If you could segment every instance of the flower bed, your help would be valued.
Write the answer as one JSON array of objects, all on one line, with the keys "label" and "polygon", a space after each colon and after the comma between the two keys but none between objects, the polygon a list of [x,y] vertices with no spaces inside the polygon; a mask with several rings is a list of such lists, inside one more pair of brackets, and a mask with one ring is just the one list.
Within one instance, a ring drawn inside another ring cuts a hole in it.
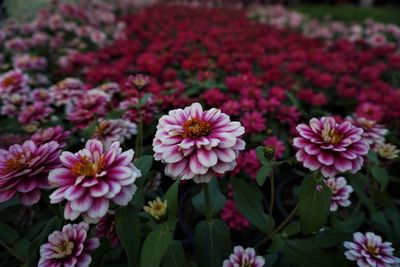
[{"label": "flower bed", "polygon": [[[281,266],[397,266],[400,235],[399,222],[398,156],[400,109],[400,55],[396,46],[392,44],[375,46],[362,39],[355,41],[328,35],[323,39],[304,35],[290,28],[263,24],[247,18],[247,10],[173,5],[134,6],[119,1],[113,4],[97,3],[89,6],[61,4],[40,13],[34,21],[25,24],[7,23],[0,32],[1,92],[0,186],[1,244],[5,250],[0,256],[5,266],[150,266],[238,266],[242,267]],[[273,19],[285,22],[287,13],[281,12]]]}]

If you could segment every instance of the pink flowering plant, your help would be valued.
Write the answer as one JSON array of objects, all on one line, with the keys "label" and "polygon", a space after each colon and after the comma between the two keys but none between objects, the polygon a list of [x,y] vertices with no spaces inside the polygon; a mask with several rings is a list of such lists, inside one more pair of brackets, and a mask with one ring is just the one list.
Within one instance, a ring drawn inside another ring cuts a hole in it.
[{"label": "pink flowering plant", "polygon": [[318,267],[323,266],[400,267],[400,233],[399,148],[400,105],[400,80],[399,27],[368,21],[361,25],[346,25],[328,20],[322,23],[278,6],[263,8],[244,8],[235,1],[218,1],[218,8],[213,8],[216,1],[204,1],[207,5],[191,1],[172,4],[157,4],[144,8],[147,1],[80,1],[76,5],[53,0],[49,8],[41,11],[29,22],[6,21],[0,28],[0,208],[0,265],[9,266],[190,267],[252,267],[281,266]]}]

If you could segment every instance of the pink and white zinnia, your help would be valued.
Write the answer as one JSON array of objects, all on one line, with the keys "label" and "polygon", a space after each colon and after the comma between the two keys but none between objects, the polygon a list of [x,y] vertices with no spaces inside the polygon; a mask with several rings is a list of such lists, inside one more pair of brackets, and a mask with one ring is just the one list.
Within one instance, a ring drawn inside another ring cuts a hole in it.
[{"label": "pink and white zinnia", "polygon": [[205,111],[199,103],[193,103],[192,105],[183,109],[176,109],[161,117],[157,126],[157,130],[156,135],[153,141],[154,158],[166,164],[165,173],[172,178],[191,179],[198,183],[209,181],[214,174],[221,174],[234,169],[239,151],[245,149],[245,142],[240,138],[244,133],[244,129],[239,122],[231,121],[228,115],[215,108]]},{"label": "pink and white zinnia", "polygon": [[347,121],[338,124],[333,117],[323,117],[319,119],[314,118],[310,120],[309,125],[303,124],[298,125],[296,128],[300,136],[293,139],[293,145],[300,150],[296,154],[297,160],[303,163],[303,166],[313,171],[320,170],[323,176],[328,178],[347,171],[354,173],[361,169],[364,161],[363,157],[368,153],[369,146],[362,137],[363,129],[356,127]]},{"label": "pink and white zinnia", "polygon": [[67,201],[64,212],[64,218],[71,220],[75,220],[81,213],[85,221],[89,223],[96,222],[107,213],[108,208],[111,201],[121,206],[125,206],[131,200],[136,189],[134,183],[136,179],[141,176],[140,170],[135,167],[132,162],[134,154],[133,150],[122,152],[119,142],[114,142],[107,150],[99,140],[92,139],[87,141],[85,148],[74,154],[66,151],[62,153],[60,158],[63,166],[50,172],[49,181],[51,185],[58,187],[58,189],[50,195],[51,203],[59,203],[65,200]]}]

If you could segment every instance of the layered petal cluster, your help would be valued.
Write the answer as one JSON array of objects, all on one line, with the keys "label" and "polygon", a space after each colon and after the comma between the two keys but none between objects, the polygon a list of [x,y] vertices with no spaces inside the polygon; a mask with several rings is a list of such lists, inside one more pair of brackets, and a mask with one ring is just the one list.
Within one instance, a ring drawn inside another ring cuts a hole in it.
[{"label": "layered petal cluster", "polygon": [[326,180],[325,181],[326,185],[330,188],[332,192],[331,197],[330,211],[336,211],[340,205],[342,207],[346,207],[350,206],[351,202],[349,199],[350,195],[353,191],[353,187],[347,184],[347,180],[343,177],[332,177]]},{"label": "layered petal cluster", "polygon": [[60,267],[64,266],[75,267],[73,266],[82,267],[88,267],[92,260],[90,255],[99,245],[99,238],[89,238],[88,233],[89,225],[83,222],[82,223],[70,225],[72,224],[65,225],[61,231],[56,231],[49,235],[48,242],[40,246],[40,259],[38,265],[40,267]]},{"label": "layered petal cluster", "polygon": [[65,200],[67,201],[64,212],[64,218],[71,220],[75,220],[81,213],[85,221],[89,223],[96,222],[107,213],[111,201],[121,206],[125,206],[131,200],[136,189],[134,182],[141,175],[140,171],[133,165],[132,161],[134,154],[133,150],[122,152],[119,142],[115,142],[107,150],[99,140],[92,139],[87,141],[85,148],[74,154],[66,151],[62,153],[60,158],[63,166],[50,172],[49,179],[50,184],[59,188],[50,195],[51,203],[59,203]]},{"label": "layered petal cluster", "polygon": [[54,126],[56,127],[51,127],[44,129],[37,130],[31,137],[32,140],[37,144],[41,144],[52,141],[56,141],[59,145],[61,149],[62,148],[66,146],[66,141],[70,135],[70,131],[66,131],[60,126]]},{"label": "layered petal cluster", "polygon": [[184,109],[178,109],[170,111],[169,114],[161,117],[157,126],[157,130],[156,135],[153,141],[154,158],[166,164],[165,173],[172,178],[191,179],[198,183],[203,182],[208,182],[214,174],[221,174],[233,170],[236,165],[236,159],[240,150],[245,149],[245,142],[240,138],[244,133],[244,129],[239,122],[231,121],[228,115],[221,113],[221,110],[213,108],[204,112],[200,103],[195,103]]},{"label": "layered petal cluster", "polygon": [[228,259],[223,262],[223,267],[263,267],[265,263],[265,259],[261,256],[257,256],[255,250],[252,248],[247,248],[245,249],[241,246],[235,246],[233,252]]},{"label": "layered petal cluster", "polygon": [[104,119],[100,119],[98,124],[94,131],[93,136],[95,138],[102,141],[105,146],[110,146],[113,142],[117,141],[122,143],[125,139],[129,139],[133,135],[137,133],[137,125],[134,123],[127,120],[122,119],[108,120]]},{"label": "layered petal cluster", "polygon": [[10,146],[8,150],[0,149],[0,202],[5,202],[17,194],[23,205],[32,205],[38,202],[41,196],[41,189],[46,189],[50,188],[47,178],[50,171],[61,166],[59,158],[60,154],[58,142],[53,141],[39,145],[36,145],[32,140],[28,140],[21,145],[17,144]]},{"label": "layered petal cluster", "polygon": [[300,124],[296,128],[300,136],[293,139],[293,145],[299,150],[296,154],[297,160],[303,163],[303,166],[313,171],[320,170],[323,176],[328,178],[347,171],[354,173],[361,169],[364,162],[363,156],[367,154],[369,149],[369,145],[362,137],[363,129],[356,127],[347,121],[338,124],[333,117],[323,117],[320,119],[312,118],[308,125],[304,124]]},{"label": "layered petal cluster", "polygon": [[363,137],[368,144],[372,147],[373,146],[378,146],[384,143],[385,141],[385,136],[388,132],[388,129],[383,125],[379,124],[375,121],[367,119],[362,117],[354,116],[347,119],[352,123],[352,124],[363,129],[364,130]]},{"label": "layered petal cluster", "polygon": [[118,236],[116,232],[116,223],[115,212],[110,210],[109,210],[106,215],[102,217],[96,226],[96,236],[100,238],[107,238],[109,241],[112,247],[117,247],[120,243],[119,237]]},{"label": "layered petal cluster", "polygon": [[359,267],[368,267],[372,266],[377,267],[392,267],[399,266],[400,262],[400,258],[393,256],[394,248],[392,248],[392,244],[389,242],[383,242],[381,237],[371,232],[364,234],[357,232],[353,234],[353,242],[344,242],[344,246],[347,250],[345,253],[346,258],[352,261],[356,261]]}]

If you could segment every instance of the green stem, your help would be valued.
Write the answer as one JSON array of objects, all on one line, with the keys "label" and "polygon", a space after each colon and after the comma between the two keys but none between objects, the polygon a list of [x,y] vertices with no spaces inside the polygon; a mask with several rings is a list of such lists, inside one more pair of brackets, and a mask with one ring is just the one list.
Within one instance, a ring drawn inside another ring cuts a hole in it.
[{"label": "green stem", "polygon": [[14,252],[12,248],[2,241],[0,239],[0,244],[12,255],[18,260],[23,263],[27,262],[26,261],[25,259],[16,253]]},{"label": "green stem", "polygon": [[205,207],[206,217],[208,221],[211,221],[212,217],[212,215],[210,203],[209,194],[208,183],[203,183],[203,190],[205,202]]},{"label": "green stem", "polygon": [[141,107],[141,93],[139,89],[138,92],[138,100],[137,107],[139,118],[139,123],[138,132],[136,140],[136,147],[135,151],[136,153],[136,157],[139,158],[141,154],[141,150],[143,145],[143,125]]},{"label": "green stem", "polygon": [[[272,220],[273,217],[273,212],[275,197],[275,191],[274,178],[274,174],[273,167],[271,172],[270,179],[270,196],[269,211],[269,215]],[[273,232],[273,227],[271,222],[269,225],[268,233],[269,232],[271,236],[272,239],[274,233]]]},{"label": "green stem", "polygon": [[273,169],[272,169],[270,177],[270,188],[271,186],[270,193],[270,199],[269,212],[269,216],[272,217],[273,217],[273,212],[275,196],[275,191],[274,178],[274,174]]},{"label": "green stem", "polygon": [[269,240],[274,235],[280,231],[296,216],[299,209],[299,204],[297,203],[296,205],[290,213],[281,224],[278,225],[273,231],[271,235],[268,235],[263,239],[257,243],[254,247],[256,249],[263,244]]}]

